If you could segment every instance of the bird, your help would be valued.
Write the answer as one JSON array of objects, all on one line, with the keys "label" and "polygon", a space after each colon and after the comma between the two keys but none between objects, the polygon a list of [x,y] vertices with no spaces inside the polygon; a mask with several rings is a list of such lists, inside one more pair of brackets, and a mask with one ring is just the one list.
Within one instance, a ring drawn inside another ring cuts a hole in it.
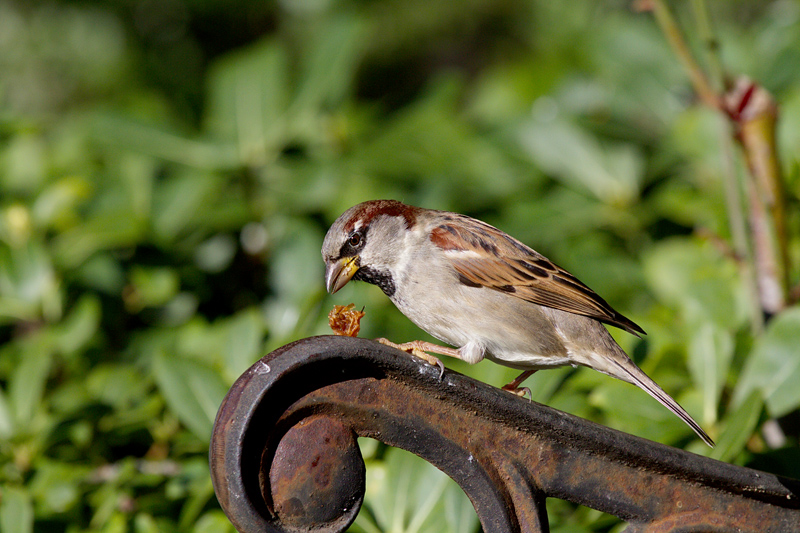
[{"label": "bird", "polygon": [[367,282],[380,288],[406,317],[423,330],[450,347],[419,340],[397,345],[385,339],[378,339],[444,368],[434,354],[451,356],[473,364],[485,358],[523,372],[503,389],[518,393],[520,384],[537,370],[565,366],[585,366],[641,388],[686,423],[708,446],[715,446],[711,438],[684,409],[636,365],[612,337],[604,323],[640,337],[645,331],[631,320],[614,310],[605,300],[571,274],[525,244],[489,224],[461,214],[412,206],[395,200],[371,200],[351,207],[336,219],[325,236],[322,247],[327,292],[334,294],[352,280]]}]

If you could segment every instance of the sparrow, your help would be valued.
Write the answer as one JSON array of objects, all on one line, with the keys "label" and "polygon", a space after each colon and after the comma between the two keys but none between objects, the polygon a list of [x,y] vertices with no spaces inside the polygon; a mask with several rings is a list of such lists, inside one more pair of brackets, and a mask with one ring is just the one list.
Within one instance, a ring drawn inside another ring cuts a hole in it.
[{"label": "sparrow", "polygon": [[540,369],[580,364],[639,387],[684,421],[709,447],[715,444],[694,419],[634,363],[612,337],[603,324],[614,326],[638,336],[645,333],[638,325],[613,309],[605,300],[571,274],[531,248],[493,226],[461,214],[409,206],[394,200],[377,200],[360,203],[344,212],[331,226],[324,239],[321,253],[326,266],[325,281],[328,293],[336,293],[352,279],[377,285],[404,315],[424,331],[454,348],[417,340],[400,345],[378,339],[443,367],[438,359],[426,352],[455,357],[473,365],[485,358],[524,372],[503,389],[515,391],[526,378]]}]

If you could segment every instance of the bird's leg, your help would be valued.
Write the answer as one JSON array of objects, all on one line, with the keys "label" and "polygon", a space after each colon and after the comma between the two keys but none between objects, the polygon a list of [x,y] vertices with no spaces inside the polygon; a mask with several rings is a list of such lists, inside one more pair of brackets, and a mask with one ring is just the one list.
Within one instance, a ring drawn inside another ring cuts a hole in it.
[{"label": "bird's leg", "polygon": [[537,371],[537,369],[533,369],[531,370],[527,370],[520,374],[518,377],[508,384],[502,387],[502,389],[513,393],[519,396],[523,397],[527,394],[530,398],[532,396],[530,389],[526,387],[520,387],[521,383],[525,381],[529,377]]},{"label": "bird's leg", "polygon": [[437,345],[429,342],[417,340],[401,344],[395,343],[384,338],[378,338],[377,341],[385,345],[390,346],[411,354],[424,360],[430,364],[438,367],[440,371],[440,381],[444,372],[444,365],[439,359],[427,352],[431,352],[460,358],[460,352],[456,349]]}]

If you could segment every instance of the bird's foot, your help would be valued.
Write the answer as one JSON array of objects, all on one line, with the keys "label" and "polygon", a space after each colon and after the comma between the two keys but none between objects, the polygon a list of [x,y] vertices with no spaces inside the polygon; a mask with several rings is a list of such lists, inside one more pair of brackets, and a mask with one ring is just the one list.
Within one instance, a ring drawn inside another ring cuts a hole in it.
[{"label": "bird's foot", "polygon": [[378,338],[376,341],[388,346],[393,347],[422,359],[430,364],[439,368],[439,381],[443,376],[445,368],[440,359],[426,352],[426,350],[435,351],[431,348],[445,350],[449,349],[423,341],[413,341],[401,344],[395,343],[384,338]]},{"label": "bird's foot", "polygon": [[529,400],[532,401],[532,395],[531,391],[528,387],[524,387],[510,388],[510,384],[502,387],[501,389],[505,391],[509,392],[523,398],[528,397]]},{"label": "bird's foot", "polygon": [[524,398],[527,395],[532,402],[532,395],[531,390],[527,387],[520,387],[521,383],[538,370],[536,368],[531,370],[526,370],[510,383],[502,387],[502,389]]}]

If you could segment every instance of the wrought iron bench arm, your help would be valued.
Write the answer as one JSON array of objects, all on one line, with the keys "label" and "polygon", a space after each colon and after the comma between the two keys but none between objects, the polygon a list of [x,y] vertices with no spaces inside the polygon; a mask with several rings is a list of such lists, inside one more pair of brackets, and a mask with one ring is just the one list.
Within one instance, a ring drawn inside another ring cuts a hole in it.
[{"label": "wrought iron bench arm", "polygon": [[242,532],[344,532],[359,511],[364,495],[364,465],[354,437],[365,436],[413,452],[443,470],[462,487],[474,505],[484,532],[548,532],[545,497],[561,498],[618,516],[630,523],[627,532],[800,532],[800,484],[796,481],[698,456],[607,428],[515,396],[452,371],[446,371],[441,381],[435,368],[388,347],[366,339],[327,336],[304,339],[271,352],[245,372],[232,387],[219,410],[211,442],[210,465],[215,492],[230,521]]}]

